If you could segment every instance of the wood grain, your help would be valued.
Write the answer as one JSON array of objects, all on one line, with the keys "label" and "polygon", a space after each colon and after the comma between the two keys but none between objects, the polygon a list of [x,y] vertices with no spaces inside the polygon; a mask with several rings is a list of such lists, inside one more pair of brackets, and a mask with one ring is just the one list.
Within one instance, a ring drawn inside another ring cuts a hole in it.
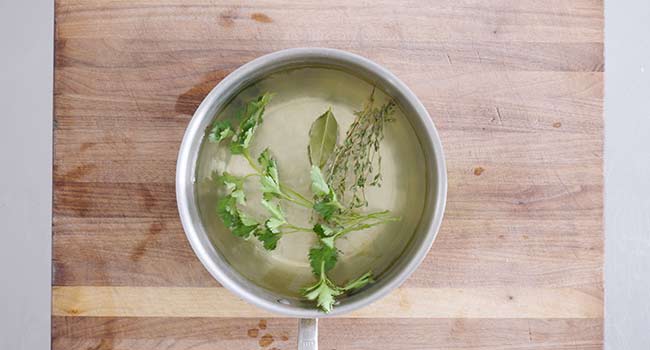
[{"label": "wood grain", "polygon": [[[319,320],[320,347],[324,349],[376,349],[379,341],[382,349],[442,349],[474,350],[499,349],[590,350],[601,349],[602,322],[592,319],[432,319],[391,319],[381,318],[356,319],[338,318]],[[297,332],[296,321],[292,319],[277,318],[269,319],[241,318],[169,318],[53,317],[53,347],[63,349],[158,349],[171,350],[194,349],[202,350],[223,349],[260,349],[259,340],[266,335],[272,336],[274,340],[267,349],[294,349]],[[266,329],[259,329],[260,321],[265,321]]]},{"label": "wood grain", "polygon": [[[399,288],[389,295],[369,306],[346,315],[351,318],[595,318],[602,317],[602,298],[575,289],[521,288],[480,288],[476,289],[440,288]],[[271,313],[260,310],[256,307],[243,301],[224,288],[150,287],[53,287],[53,315],[58,316],[158,317],[275,317]]]},{"label": "wood grain", "polygon": [[[53,349],[283,349],[295,347],[295,320],[275,318],[233,297],[204,270],[188,245],[178,219],[174,192],[175,161],[184,129],[197,106],[214,85],[240,65],[264,54],[289,47],[318,46],[338,48],[361,54],[389,68],[415,92],[430,113],[440,133],[447,157],[449,184],[448,205],[443,225],[429,256],[398,292],[348,318],[326,319],[321,324],[321,347],[328,349],[602,349],[602,190],[603,0],[402,1],[279,1],[147,0],[123,1],[89,0],[56,0],[53,243]],[[268,330],[257,326],[261,316],[268,317]],[[266,335],[273,336],[273,343],[259,341]]]}]

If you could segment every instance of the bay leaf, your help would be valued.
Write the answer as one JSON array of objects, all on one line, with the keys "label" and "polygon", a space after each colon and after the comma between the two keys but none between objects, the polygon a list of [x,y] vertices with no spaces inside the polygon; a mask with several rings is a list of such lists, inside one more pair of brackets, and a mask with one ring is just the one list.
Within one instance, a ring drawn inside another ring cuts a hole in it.
[{"label": "bay leaf", "polygon": [[332,112],[330,107],[327,111],[316,119],[311,126],[309,133],[310,140],[308,148],[308,152],[311,164],[323,168],[333,152],[337,142],[338,136],[338,124]]}]

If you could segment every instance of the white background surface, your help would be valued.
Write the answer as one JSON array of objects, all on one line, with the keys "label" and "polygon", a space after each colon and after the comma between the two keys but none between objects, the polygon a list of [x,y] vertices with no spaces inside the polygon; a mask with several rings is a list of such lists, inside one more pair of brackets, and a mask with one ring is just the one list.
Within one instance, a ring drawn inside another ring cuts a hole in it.
[{"label": "white background surface", "polygon": [[28,350],[49,349],[50,333],[51,238],[52,104],[53,28],[53,0],[0,0],[0,346],[0,350]]},{"label": "white background surface", "polygon": [[650,349],[650,0],[605,0],[605,72],[605,211],[605,342],[607,350]]},{"label": "white background surface", "polygon": [[[0,293],[0,349],[25,350],[48,349],[50,340],[51,230],[52,90],[53,36],[53,0],[0,0],[0,122]],[[650,0],[605,0],[606,69],[605,88],[605,276],[605,348],[609,350],[628,349],[650,350]]]}]

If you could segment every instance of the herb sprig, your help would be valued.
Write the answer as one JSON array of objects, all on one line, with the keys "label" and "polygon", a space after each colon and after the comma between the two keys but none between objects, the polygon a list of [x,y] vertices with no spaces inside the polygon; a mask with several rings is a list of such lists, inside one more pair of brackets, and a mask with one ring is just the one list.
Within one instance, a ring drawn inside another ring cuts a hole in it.
[{"label": "herb sprig", "polygon": [[[360,214],[357,209],[368,204],[365,198],[365,185],[378,186],[381,180],[381,158],[379,150],[385,124],[392,120],[394,103],[390,102],[378,108],[373,107],[374,88],[369,100],[362,111],[355,113],[355,119],[347,133],[344,142],[337,146],[338,134],[338,124],[331,107],[315,120],[309,132],[310,143],[307,150],[312,166],[310,172],[312,197],[308,198],[281,181],[277,162],[268,147],[255,158],[249,151],[257,130],[263,122],[264,112],[273,95],[266,93],[247,103],[233,119],[222,119],[215,121],[208,131],[208,141],[214,143],[227,143],[231,154],[243,156],[253,172],[245,176],[238,176],[225,172],[214,176],[216,183],[223,188],[223,194],[217,202],[216,213],[233,234],[244,239],[255,236],[266,250],[274,250],[284,233],[309,232],[318,236],[318,244],[309,250],[308,257],[316,283],[302,289],[301,293],[306,299],[314,301],[324,312],[330,312],[338,296],[362,288],[373,281],[372,272],[368,272],[339,286],[327,275],[336,265],[340,253],[336,246],[336,240],[344,235],[397,220],[387,210]],[[267,213],[266,217],[255,217],[246,213],[247,200],[245,184],[248,177],[259,177],[259,186],[262,196],[261,204]],[[301,227],[291,223],[284,214],[283,203],[312,209],[312,227]],[[347,195],[353,196],[347,205],[340,201]],[[328,169],[327,179],[323,174],[323,169]]]},{"label": "herb sprig", "polygon": [[329,168],[327,179],[332,185],[338,195],[343,199],[347,191],[352,195],[348,204],[349,208],[358,208],[369,205],[365,196],[366,186],[381,186],[382,177],[381,172],[382,159],[380,151],[380,145],[384,137],[385,124],[391,121],[395,106],[393,99],[379,107],[374,107],[374,88],[363,110],[354,113],[356,117],[346,133],[345,139],[341,145],[337,146],[334,152],[334,158]]}]

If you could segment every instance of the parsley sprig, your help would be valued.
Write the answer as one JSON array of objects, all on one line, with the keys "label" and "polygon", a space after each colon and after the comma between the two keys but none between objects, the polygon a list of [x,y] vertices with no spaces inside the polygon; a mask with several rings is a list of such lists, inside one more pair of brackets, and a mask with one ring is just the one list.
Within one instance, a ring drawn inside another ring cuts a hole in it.
[{"label": "parsley sprig", "polygon": [[[314,121],[309,133],[310,140],[308,151],[312,165],[310,173],[312,197],[308,198],[281,181],[277,162],[268,147],[255,159],[249,150],[257,130],[263,122],[264,112],[272,96],[267,93],[245,104],[233,120],[223,119],[215,121],[208,131],[208,141],[214,143],[228,143],[231,154],[245,157],[253,172],[244,176],[238,176],[225,172],[214,176],[217,184],[223,188],[223,194],[217,202],[217,214],[234,235],[246,239],[255,236],[266,250],[275,249],[283,234],[302,232],[314,233],[318,238],[318,244],[309,250],[308,257],[316,283],[301,289],[302,294],[306,299],[314,301],[325,312],[330,312],[338,296],[361,288],[374,281],[370,271],[342,285],[338,285],[327,275],[336,265],[340,253],[336,246],[337,239],[352,232],[359,231],[397,220],[387,210],[367,213],[357,212],[360,203],[367,204],[363,191],[369,174],[373,173],[372,165],[379,152],[379,144],[383,137],[384,122],[391,120],[392,104],[378,109],[372,109],[372,96],[363,111],[359,112],[343,145],[336,146],[338,138],[338,125],[331,107]],[[259,177],[259,186],[262,196],[261,204],[267,215],[261,218],[246,214],[247,199],[245,185],[249,177]],[[284,214],[283,203],[313,209],[312,222],[314,227],[302,227],[292,224]],[[344,196],[346,188],[347,169],[351,164],[362,166],[351,173],[358,178],[351,188],[352,200],[347,206],[340,202],[339,196]],[[381,178],[378,168],[370,185],[376,185]],[[329,184],[324,177],[322,169],[330,166]],[[367,147],[359,143],[369,141]]]}]

